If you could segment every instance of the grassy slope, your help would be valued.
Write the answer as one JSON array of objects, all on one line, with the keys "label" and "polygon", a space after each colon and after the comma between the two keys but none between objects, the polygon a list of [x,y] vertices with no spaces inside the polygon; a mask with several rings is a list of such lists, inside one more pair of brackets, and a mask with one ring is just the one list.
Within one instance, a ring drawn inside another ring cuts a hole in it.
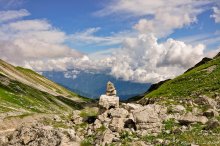
[{"label": "grassy slope", "polygon": [[[209,95],[211,96],[217,92],[219,93],[220,91],[220,57],[217,58],[212,60],[208,62],[207,63],[197,67],[186,73],[177,77],[176,78],[169,81],[160,86],[158,89],[151,92],[144,96],[147,97],[173,97],[171,98],[180,97],[189,97],[189,96],[193,97],[202,94]],[[207,71],[207,69],[210,69],[215,66],[215,69],[211,72]]]},{"label": "grassy slope", "polygon": [[11,112],[11,111],[15,112],[16,111],[24,113],[28,112],[47,113],[59,113],[71,111],[73,109],[78,109],[82,107],[84,103],[89,99],[83,98],[68,90],[60,86],[38,74],[31,70],[19,67],[15,67],[1,60],[0,61],[0,113]]}]

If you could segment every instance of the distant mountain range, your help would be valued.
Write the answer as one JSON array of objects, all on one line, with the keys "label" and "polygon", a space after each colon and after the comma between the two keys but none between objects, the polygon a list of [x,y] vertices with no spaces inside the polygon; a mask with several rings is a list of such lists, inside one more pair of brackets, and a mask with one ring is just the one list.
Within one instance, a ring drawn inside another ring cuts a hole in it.
[{"label": "distant mountain range", "polygon": [[122,79],[117,79],[109,75],[102,73],[93,73],[84,71],[74,70],[71,70],[67,71],[63,71],[65,72],[59,71],[51,71],[41,72],[42,75],[49,79],[54,81],[59,84],[73,91],[82,96],[88,97],[91,98],[99,98],[100,95],[105,93],[106,87],[106,83],[109,81],[113,82],[116,88],[117,92],[117,94],[120,98],[120,100],[125,100],[131,97],[138,95],[147,91],[151,84],[149,83],[137,83],[126,81],[120,80]]}]

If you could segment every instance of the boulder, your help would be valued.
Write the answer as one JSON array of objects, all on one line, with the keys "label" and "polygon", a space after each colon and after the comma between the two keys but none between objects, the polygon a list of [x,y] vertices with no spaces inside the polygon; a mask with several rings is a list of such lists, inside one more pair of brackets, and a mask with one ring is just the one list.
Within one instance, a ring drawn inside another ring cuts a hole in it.
[{"label": "boulder", "polygon": [[125,119],[121,118],[114,117],[109,125],[109,129],[114,132],[121,132],[123,130],[124,126],[124,120]]},{"label": "boulder", "polygon": [[166,108],[163,107],[159,105],[153,104],[149,105],[147,105],[143,107],[137,109],[133,111],[134,120],[135,124],[136,122],[137,130],[144,131],[145,129],[145,132],[140,132],[143,133],[157,133],[161,131],[162,125],[162,120],[163,122],[165,115],[166,117]]},{"label": "boulder", "polygon": [[102,146],[107,145],[112,143],[112,142],[115,137],[115,136],[111,130],[110,129],[106,129],[105,131],[99,139],[100,139],[100,145],[104,145]]},{"label": "boulder", "polygon": [[102,125],[101,121],[98,119],[96,119],[94,123],[94,129],[97,129],[101,127]]},{"label": "boulder", "polygon": [[114,117],[120,118],[124,118],[128,117],[129,113],[126,109],[122,108],[113,108],[108,111],[109,116]]},{"label": "boulder", "polygon": [[215,119],[212,119],[208,121],[205,128],[203,129],[208,130],[214,129],[220,126],[220,122],[219,121]]},{"label": "boulder", "polygon": [[99,100],[99,104],[100,108],[103,108],[107,110],[107,109],[114,108],[118,108],[119,106],[119,97],[113,96],[101,95],[100,99]]},{"label": "boulder", "polygon": [[185,113],[186,111],[185,107],[181,105],[176,105],[171,107],[173,108],[171,109],[173,113]]},{"label": "boulder", "polygon": [[203,113],[204,116],[209,117],[215,117],[219,116],[219,114],[216,110],[212,109],[209,109]]},{"label": "boulder", "polygon": [[178,119],[179,123],[183,125],[186,125],[194,123],[200,123],[204,124],[209,120],[204,116],[196,116],[194,115],[190,112],[182,116]]},{"label": "boulder", "polygon": [[202,95],[200,96],[194,100],[195,103],[201,105],[209,105],[210,107],[215,109],[217,107],[217,103],[214,99],[207,97],[209,96]]},{"label": "boulder", "polygon": [[72,114],[71,120],[73,123],[74,124],[81,124],[83,122],[83,118],[80,116],[81,111],[77,110],[74,110]]},{"label": "boulder", "polygon": [[139,104],[129,103],[122,103],[122,108],[123,108],[129,111],[130,112],[134,110],[142,107],[143,106]]}]

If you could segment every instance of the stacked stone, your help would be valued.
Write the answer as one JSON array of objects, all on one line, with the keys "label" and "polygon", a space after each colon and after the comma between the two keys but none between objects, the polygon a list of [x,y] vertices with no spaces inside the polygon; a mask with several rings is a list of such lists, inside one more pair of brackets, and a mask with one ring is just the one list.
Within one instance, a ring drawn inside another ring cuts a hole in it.
[{"label": "stacked stone", "polygon": [[114,86],[114,84],[109,81],[107,84],[106,95],[109,96],[116,96],[116,90]]}]

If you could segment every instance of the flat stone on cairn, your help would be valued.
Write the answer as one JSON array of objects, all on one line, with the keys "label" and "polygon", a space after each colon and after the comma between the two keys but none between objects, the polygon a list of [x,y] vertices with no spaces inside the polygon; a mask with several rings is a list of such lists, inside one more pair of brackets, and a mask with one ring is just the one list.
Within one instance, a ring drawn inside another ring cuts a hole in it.
[{"label": "flat stone on cairn", "polygon": [[99,105],[100,107],[105,109],[107,110],[111,108],[118,108],[119,106],[119,97],[116,96],[116,90],[114,86],[114,84],[109,81],[107,84],[106,95],[101,95],[99,101]]}]

